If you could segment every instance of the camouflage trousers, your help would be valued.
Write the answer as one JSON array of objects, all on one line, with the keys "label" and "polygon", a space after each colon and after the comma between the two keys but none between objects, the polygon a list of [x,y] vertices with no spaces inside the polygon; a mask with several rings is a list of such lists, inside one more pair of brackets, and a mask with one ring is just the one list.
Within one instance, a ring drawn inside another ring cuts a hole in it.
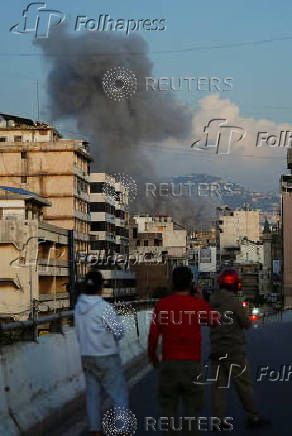
[{"label": "camouflage trousers", "polygon": [[223,419],[226,415],[226,395],[232,382],[236,390],[242,405],[249,419],[259,415],[256,405],[254,391],[250,377],[249,364],[245,354],[224,355],[224,352],[222,357],[215,358],[211,356],[212,380],[212,415]]}]

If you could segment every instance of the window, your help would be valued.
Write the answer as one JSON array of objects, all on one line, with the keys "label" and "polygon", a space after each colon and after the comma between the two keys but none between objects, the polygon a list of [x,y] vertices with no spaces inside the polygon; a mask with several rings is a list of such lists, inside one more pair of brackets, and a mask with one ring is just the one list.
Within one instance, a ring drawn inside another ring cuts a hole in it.
[{"label": "window", "polygon": [[15,135],[14,138],[14,142],[22,142],[22,136],[20,135]]},{"label": "window", "polygon": [[27,152],[21,152],[21,159],[27,159],[28,155],[27,157]]},{"label": "window", "polygon": [[6,140],[7,138],[2,136],[1,138],[0,136],[0,142],[6,142]]},{"label": "window", "polygon": [[27,176],[21,176],[21,182],[22,184],[26,184],[27,182]]},{"label": "window", "polygon": [[93,182],[95,183],[90,183],[90,192],[93,193],[100,193],[104,192],[104,183],[102,182]]},{"label": "window", "polygon": [[148,246],[148,240],[144,240],[144,246]]},{"label": "window", "polygon": [[91,202],[90,205],[90,211],[93,212],[105,212],[106,210],[106,206],[107,204],[103,202]]},{"label": "window", "polygon": [[91,222],[91,231],[104,231],[108,229],[107,223],[103,221],[94,221],[96,222]]}]

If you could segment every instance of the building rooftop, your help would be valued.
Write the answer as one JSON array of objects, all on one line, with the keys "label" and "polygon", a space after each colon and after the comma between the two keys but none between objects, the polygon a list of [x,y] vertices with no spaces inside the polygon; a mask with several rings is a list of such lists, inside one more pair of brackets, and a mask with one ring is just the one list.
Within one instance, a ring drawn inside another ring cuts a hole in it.
[{"label": "building rooftop", "polygon": [[34,126],[35,124],[33,120],[27,118],[23,118],[15,115],[0,113],[0,120],[10,121],[10,120],[15,122],[16,125],[25,125]]},{"label": "building rooftop", "polygon": [[43,206],[49,206],[52,204],[48,200],[41,196],[31,191],[23,189],[24,188],[14,187],[0,186],[0,199],[3,195],[4,193],[5,198],[9,197],[11,199],[18,199],[20,198],[26,200],[30,200]]}]

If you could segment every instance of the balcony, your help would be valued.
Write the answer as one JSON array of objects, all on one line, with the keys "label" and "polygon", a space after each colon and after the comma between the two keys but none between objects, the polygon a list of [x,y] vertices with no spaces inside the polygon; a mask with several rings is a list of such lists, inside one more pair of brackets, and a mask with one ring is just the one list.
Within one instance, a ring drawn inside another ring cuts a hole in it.
[{"label": "balcony", "polygon": [[89,182],[89,176],[87,172],[82,170],[81,168],[76,166],[75,164],[74,166],[74,174],[79,177],[83,179],[88,182]]}]

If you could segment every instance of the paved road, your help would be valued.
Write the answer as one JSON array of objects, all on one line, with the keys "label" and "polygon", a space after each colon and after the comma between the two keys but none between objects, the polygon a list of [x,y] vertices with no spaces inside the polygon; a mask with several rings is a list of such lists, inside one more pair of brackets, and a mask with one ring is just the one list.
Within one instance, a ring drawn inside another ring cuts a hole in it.
[{"label": "paved road", "polygon": [[[272,369],[279,370],[283,364],[292,365],[292,312],[285,314],[282,321],[277,320],[271,321],[252,329],[247,335],[248,345],[248,353],[251,366],[252,376],[255,386],[257,401],[262,414],[272,420],[272,425],[261,430],[245,430],[245,417],[237,397],[232,388],[228,392],[228,415],[234,418],[234,429],[231,434],[238,436],[254,434],[261,436],[292,436],[292,421],[290,425],[290,416],[292,416],[292,373],[289,382],[273,382],[266,379],[261,382],[256,382],[256,378],[258,367],[268,365]],[[131,389],[130,400],[131,409],[137,418],[138,424],[137,436],[156,435],[162,435],[166,432],[152,431],[145,431],[145,417],[159,417],[159,409],[157,399],[157,371],[153,370],[147,374]],[[204,327],[203,338],[203,359],[207,359],[208,353],[208,330]],[[207,388],[206,406],[200,416],[210,416],[210,392]],[[81,431],[78,432],[75,426],[75,432],[68,431],[66,436],[70,436],[74,434],[87,434]],[[206,431],[201,431],[202,435],[210,433]]]}]

